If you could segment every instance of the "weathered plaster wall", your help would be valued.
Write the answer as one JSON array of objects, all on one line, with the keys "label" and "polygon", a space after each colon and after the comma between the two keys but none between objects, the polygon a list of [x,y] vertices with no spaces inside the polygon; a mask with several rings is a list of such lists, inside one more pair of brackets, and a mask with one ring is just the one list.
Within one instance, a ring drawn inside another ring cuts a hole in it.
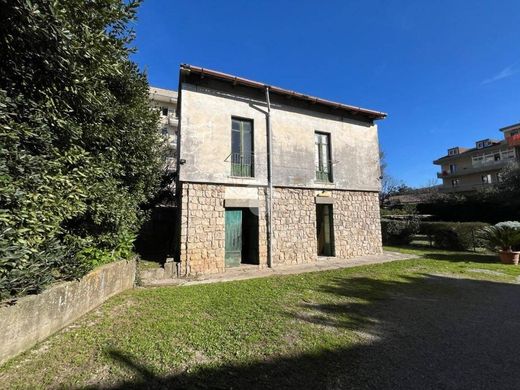
[{"label": "weathered plaster wall", "polygon": [[[374,191],[379,191],[379,154],[377,126],[368,123],[283,104],[281,100],[273,99],[272,109],[273,157],[273,182],[275,186],[286,186],[308,188],[323,188]],[[187,161],[180,168],[180,181],[209,182],[224,184],[266,185],[267,181],[266,128],[265,103],[260,99],[254,99],[228,91],[219,91],[209,88],[183,83],[181,87],[181,123],[180,158]],[[254,128],[255,178],[230,178],[230,163],[226,160],[231,152],[231,116],[253,119]],[[314,131],[330,133],[331,137],[334,184],[315,183]]]},{"label": "weathered plaster wall", "polygon": [[110,297],[133,287],[135,279],[136,261],[120,261],[99,268],[88,274],[78,281],[65,282],[50,288],[40,294],[23,297],[12,306],[0,307],[0,364],[12,357],[28,349],[98,306]]}]

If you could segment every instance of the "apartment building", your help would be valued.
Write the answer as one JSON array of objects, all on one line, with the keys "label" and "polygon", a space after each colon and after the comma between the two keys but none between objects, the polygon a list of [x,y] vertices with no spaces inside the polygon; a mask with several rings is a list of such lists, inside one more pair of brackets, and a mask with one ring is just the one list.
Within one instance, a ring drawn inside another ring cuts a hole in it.
[{"label": "apartment building", "polygon": [[378,193],[380,189],[379,147],[376,121],[385,117],[384,113],[329,101],[212,70],[189,65],[180,65],[179,97],[178,184],[180,226],[178,259],[181,275],[188,275],[223,272],[232,267],[271,267],[276,265],[318,262],[337,257],[344,259],[362,255],[379,254],[382,250]]},{"label": "apartment building", "polygon": [[520,160],[520,123],[500,129],[504,138],[500,140],[488,139],[480,140],[475,143],[475,147],[471,148],[455,147],[448,149],[447,155],[436,160],[432,163],[441,167],[441,172],[437,173],[437,177],[443,180],[440,191],[445,193],[460,192],[470,192],[485,188],[500,182],[500,172],[506,165]]},{"label": "apartment building", "polygon": [[150,87],[149,96],[151,106],[159,110],[160,114],[159,130],[167,143],[168,147],[168,152],[166,162],[166,169],[172,171],[176,169],[177,134],[178,127],[177,108],[177,91],[154,87]]}]

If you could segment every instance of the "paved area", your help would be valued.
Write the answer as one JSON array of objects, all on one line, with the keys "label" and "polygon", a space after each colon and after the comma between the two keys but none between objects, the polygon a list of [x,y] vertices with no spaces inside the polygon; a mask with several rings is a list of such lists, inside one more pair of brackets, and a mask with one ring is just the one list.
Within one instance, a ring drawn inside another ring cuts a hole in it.
[{"label": "paved area", "polygon": [[357,257],[349,259],[340,259],[320,258],[316,263],[278,266],[271,268],[260,268],[254,265],[242,265],[236,268],[230,269],[223,273],[201,276],[194,278],[172,279],[164,279],[152,281],[148,281],[145,285],[146,287],[176,285],[189,285],[204,284],[266,277],[276,275],[287,275],[338,269],[367,265],[384,263],[398,260],[402,260],[416,258],[417,256],[409,254],[404,254],[395,252],[386,251],[379,255],[372,255]]}]

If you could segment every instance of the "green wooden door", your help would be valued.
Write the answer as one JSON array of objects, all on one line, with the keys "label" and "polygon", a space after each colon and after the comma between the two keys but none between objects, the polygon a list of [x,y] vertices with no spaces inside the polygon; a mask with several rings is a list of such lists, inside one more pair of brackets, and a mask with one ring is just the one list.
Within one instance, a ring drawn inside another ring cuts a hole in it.
[{"label": "green wooden door", "polygon": [[242,256],[242,210],[225,210],[225,263],[226,267],[236,267],[240,265]]}]

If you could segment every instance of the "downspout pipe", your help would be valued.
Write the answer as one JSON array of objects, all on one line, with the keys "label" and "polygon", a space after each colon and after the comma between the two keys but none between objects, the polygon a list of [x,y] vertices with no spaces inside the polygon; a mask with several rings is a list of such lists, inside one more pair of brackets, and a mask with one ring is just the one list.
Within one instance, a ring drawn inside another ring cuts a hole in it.
[{"label": "downspout pipe", "polygon": [[267,177],[268,181],[267,204],[267,264],[269,268],[272,268],[272,195],[273,191],[272,176],[272,140],[271,117],[271,111],[269,87],[265,86],[265,91],[267,107],[266,121],[267,139]]}]

